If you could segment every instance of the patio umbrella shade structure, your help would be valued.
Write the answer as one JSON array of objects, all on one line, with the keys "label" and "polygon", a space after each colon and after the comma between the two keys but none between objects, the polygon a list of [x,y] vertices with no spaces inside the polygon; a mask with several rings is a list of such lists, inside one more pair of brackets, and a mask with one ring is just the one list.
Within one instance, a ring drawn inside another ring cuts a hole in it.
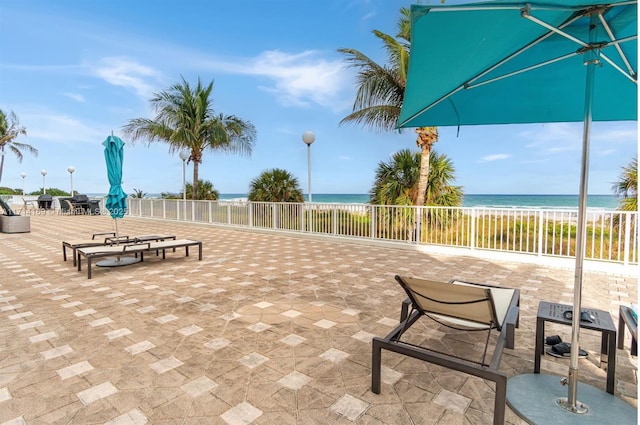
[{"label": "patio umbrella shade structure", "polygon": [[[123,218],[127,210],[126,195],[122,188],[122,183],[124,148],[125,143],[118,137],[111,135],[101,144],[104,146],[104,153],[110,187],[106,200],[105,207],[114,220],[115,224],[116,242],[119,236],[117,220]],[[97,265],[107,267],[118,266],[130,264],[140,261],[137,257],[119,257],[113,260],[109,259],[95,263]]]},{"label": "patio umbrella shade structure", "polygon": [[[521,3],[504,1],[426,6],[414,5],[411,9],[411,54],[406,90],[398,127],[447,126],[561,122],[584,122],[577,230],[573,311],[580,311],[584,252],[586,237],[586,208],[588,180],[590,130],[592,121],[637,120],[637,1],[550,0],[542,2]],[[556,401],[557,408],[536,402],[535,393],[550,393],[547,384],[534,388],[538,378],[522,381],[527,395],[526,404],[533,406],[526,412],[522,411],[509,399],[516,412],[533,423],[547,423],[599,421],[612,411],[598,412],[598,406],[616,410],[616,421],[624,421],[627,404],[603,392],[601,404],[597,391],[586,390],[593,406],[577,400],[578,382],[579,315],[574,313],[572,323],[572,348],[568,380],[568,397]],[[556,376],[554,385],[561,385]],[[615,405],[609,405],[607,395]],[[635,412],[631,418],[635,422]]]}]

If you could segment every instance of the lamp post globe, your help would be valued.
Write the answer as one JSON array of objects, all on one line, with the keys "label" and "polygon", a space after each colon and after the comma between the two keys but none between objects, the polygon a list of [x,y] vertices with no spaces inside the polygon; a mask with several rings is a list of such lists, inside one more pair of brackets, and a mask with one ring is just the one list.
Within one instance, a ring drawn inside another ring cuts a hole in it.
[{"label": "lamp post globe", "polygon": [[25,172],[21,172],[20,175],[21,176],[23,180],[22,190],[22,194],[24,197],[25,193],[25,182],[26,174]]},{"label": "lamp post globe", "polygon": [[302,138],[303,142],[307,145],[308,173],[308,200],[310,204],[312,202],[311,181],[311,155],[310,151],[311,145],[315,140],[315,134],[311,131],[307,130],[302,134]]},{"label": "lamp post globe", "polygon": [[73,174],[75,170],[76,169],[72,166],[68,166],[67,170],[70,174],[70,193],[72,197],[74,196],[73,183]]},{"label": "lamp post globe", "polygon": [[48,170],[44,169],[42,171],[41,169],[41,174],[43,177],[43,194],[46,194],[46,190],[45,177],[47,173],[47,171]]},{"label": "lamp post globe", "polygon": [[313,132],[308,130],[304,132],[302,136],[302,139],[305,144],[310,145],[315,141],[315,136]]}]

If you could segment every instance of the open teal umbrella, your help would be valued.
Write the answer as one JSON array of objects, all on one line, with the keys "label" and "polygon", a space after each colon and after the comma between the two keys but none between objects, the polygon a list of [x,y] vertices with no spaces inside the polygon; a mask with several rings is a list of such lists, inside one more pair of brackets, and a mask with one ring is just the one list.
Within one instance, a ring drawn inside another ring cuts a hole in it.
[{"label": "open teal umbrella", "polygon": [[[584,121],[573,304],[573,312],[580,311],[584,252],[585,248],[590,126],[592,121],[637,120],[637,0],[545,0],[525,2],[496,1],[411,7],[411,53],[404,101],[398,127],[448,126]],[[532,409],[524,414],[533,423],[589,422],[599,413],[597,407],[589,411],[584,404],[577,401],[580,315],[574,313],[572,323],[572,347],[569,374],[568,397],[553,403],[566,408],[556,410],[540,400],[550,391],[535,387],[537,381],[525,381],[523,403]],[[607,408],[595,421],[622,423],[633,416],[624,416],[628,404],[621,402],[623,406]],[[606,416],[615,410],[615,419]],[[586,415],[565,414],[560,412],[582,413]],[[601,399],[592,403],[601,406]]]}]

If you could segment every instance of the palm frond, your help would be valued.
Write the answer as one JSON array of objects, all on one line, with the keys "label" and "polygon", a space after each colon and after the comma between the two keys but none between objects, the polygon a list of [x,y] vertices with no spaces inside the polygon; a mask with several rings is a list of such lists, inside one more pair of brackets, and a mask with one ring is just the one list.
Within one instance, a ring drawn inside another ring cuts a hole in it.
[{"label": "palm frond", "polygon": [[400,79],[399,84],[404,88],[406,85],[406,80],[408,68],[409,54],[407,47],[396,39],[389,35],[377,30],[373,30],[374,34],[383,42],[386,51],[389,58],[390,68],[396,71],[399,75]]}]

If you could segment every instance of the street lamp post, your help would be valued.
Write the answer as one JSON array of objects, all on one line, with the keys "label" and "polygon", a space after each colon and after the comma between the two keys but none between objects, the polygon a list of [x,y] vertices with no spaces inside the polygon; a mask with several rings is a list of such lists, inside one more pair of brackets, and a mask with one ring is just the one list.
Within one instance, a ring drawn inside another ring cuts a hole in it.
[{"label": "street lamp post", "polygon": [[310,203],[312,202],[311,179],[311,145],[315,140],[315,134],[311,131],[308,130],[303,133],[302,138],[303,142],[307,145],[308,149],[307,148],[308,166],[308,202]]},{"label": "street lamp post", "polygon": [[183,220],[186,220],[186,162],[190,155],[188,151],[184,150],[179,153],[180,158],[183,162],[182,176],[183,184]]},{"label": "street lamp post", "polygon": [[46,194],[46,183],[45,177],[47,173],[47,171],[48,170],[44,169],[42,171],[41,169],[41,174],[43,177],[43,194]]},{"label": "street lamp post", "polygon": [[22,189],[22,194],[24,197],[25,193],[25,182],[26,174],[27,173],[23,172],[19,175],[21,176],[23,180]]},{"label": "street lamp post", "polygon": [[72,166],[68,166],[67,170],[70,174],[70,186],[71,192],[70,192],[72,197],[74,196],[73,183],[73,174],[75,170],[76,169]]}]

